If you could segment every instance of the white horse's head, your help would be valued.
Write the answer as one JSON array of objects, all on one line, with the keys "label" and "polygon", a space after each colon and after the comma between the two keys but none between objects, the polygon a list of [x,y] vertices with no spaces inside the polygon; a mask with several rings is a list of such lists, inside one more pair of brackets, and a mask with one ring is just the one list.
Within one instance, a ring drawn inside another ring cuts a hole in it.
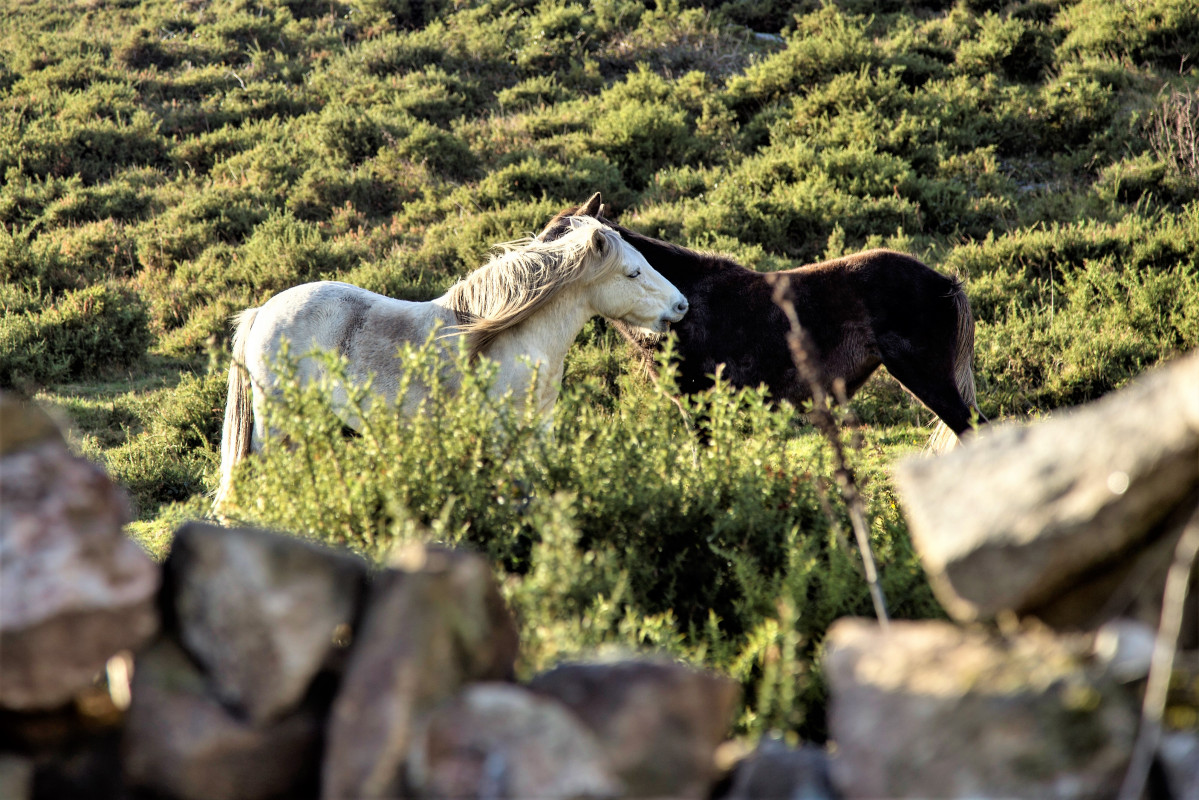
[{"label": "white horse's head", "polygon": [[444,303],[458,315],[457,332],[467,335],[472,358],[484,351],[500,334],[537,314],[556,298],[568,297],[583,310],[625,323],[634,328],[653,333],[665,332],[671,322],[679,321],[688,309],[688,300],[611,227],[592,216],[564,216],[557,237],[532,239],[500,245],[503,252],[450,288]]},{"label": "white horse's head", "polygon": [[594,272],[595,277],[586,284],[590,302],[597,313],[609,319],[620,321],[648,333],[664,333],[671,323],[680,321],[690,307],[686,297],[671,283],[651,266],[642,254],[610,227],[589,216],[568,217],[571,228],[592,228],[592,241],[605,262],[605,267]]}]

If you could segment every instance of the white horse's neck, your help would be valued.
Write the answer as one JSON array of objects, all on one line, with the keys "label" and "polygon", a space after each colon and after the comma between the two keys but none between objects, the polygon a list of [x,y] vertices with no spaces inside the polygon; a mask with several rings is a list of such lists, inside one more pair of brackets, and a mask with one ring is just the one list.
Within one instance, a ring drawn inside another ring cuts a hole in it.
[{"label": "white horse's neck", "polygon": [[573,285],[564,288],[533,315],[519,324],[499,334],[482,354],[498,363],[499,368],[493,393],[499,396],[510,390],[517,405],[523,407],[532,378],[536,372],[536,384],[530,399],[547,422],[557,399],[567,352],[588,319],[597,314],[587,298],[580,295],[586,291],[584,287]]}]

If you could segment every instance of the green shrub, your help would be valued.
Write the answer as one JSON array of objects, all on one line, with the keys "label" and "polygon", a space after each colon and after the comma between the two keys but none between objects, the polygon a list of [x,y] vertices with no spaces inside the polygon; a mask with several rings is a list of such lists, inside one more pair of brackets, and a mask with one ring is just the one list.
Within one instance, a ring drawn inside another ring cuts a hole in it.
[{"label": "green shrub", "polygon": [[1199,327],[1199,262],[1193,249],[1199,238],[1199,206],[1193,203],[1178,214],[1130,215],[1114,225],[1080,225],[1020,233],[954,249],[942,265],[969,277],[968,287],[977,322],[976,358],[987,387],[979,396],[985,413],[1020,413],[1085,402],[1119,386],[1155,362],[1192,347]]},{"label": "green shrub", "polygon": [[1011,80],[1030,82],[1038,79],[1052,63],[1054,43],[1048,31],[1042,26],[1027,22],[1018,17],[1001,17],[989,12],[983,18],[976,40],[964,42],[957,50],[956,61],[958,68],[968,74],[979,75],[999,71]]},{"label": "green shrub", "polygon": [[140,298],[115,284],[101,283],[76,291],[67,292],[42,311],[27,310],[20,314],[7,315],[0,323],[0,386],[7,388],[31,384],[42,385],[84,379],[129,368],[143,357],[151,341],[146,310]]},{"label": "green shrub", "polygon": [[553,0],[537,3],[535,11],[523,20],[523,43],[515,52],[515,63],[528,74],[542,74],[548,72],[567,72],[581,61],[584,55],[590,48],[596,17],[582,5]]},{"label": "green shrub", "polygon": [[[741,71],[758,53],[778,49],[781,45],[757,43],[745,29],[719,24],[708,9],[696,8],[681,9],[664,6],[649,10],[638,4],[616,2],[592,8],[601,17],[598,26],[606,29],[615,39],[595,52],[605,72],[626,72],[645,66],[661,75],[676,76],[695,70],[714,78],[723,78]],[[624,25],[617,20],[636,17],[638,24]]]},{"label": "green shrub", "polygon": [[703,202],[691,205],[683,229],[687,237],[698,237],[706,232],[730,236],[803,261],[813,261],[824,251],[826,239],[836,224],[852,242],[865,242],[869,237],[893,233],[898,228],[919,228],[917,206],[898,191],[909,179],[908,167],[902,160],[868,150],[814,151],[799,143],[763,151],[761,156],[743,161],[732,175],[708,192]]},{"label": "green shrub", "polygon": [[531,77],[496,93],[496,101],[501,108],[522,107],[530,107],[551,104],[566,98],[568,93],[558,82],[553,74],[545,74]]},{"label": "green shrub", "polygon": [[1113,88],[1084,70],[1069,70],[1046,82],[1039,94],[1037,105],[1037,120],[1043,127],[1041,149],[1076,148],[1082,147],[1107,129],[1115,116],[1117,100]]},{"label": "green shrub", "polygon": [[444,50],[430,42],[425,42],[408,33],[391,33],[364,43],[359,49],[358,54],[367,72],[375,77],[383,77],[441,63],[445,56]]},{"label": "green shrub", "polygon": [[454,119],[484,113],[493,98],[481,90],[479,82],[450,73],[440,66],[431,66],[406,74],[394,84],[393,106],[415,117],[440,127],[446,127]]},{"label": "green shrub", "polygon": [[209,173],[218,162],[230,156],[255,146],[257,139],[238,126],[228,125],[213,131],[207,131],[198,135],[184,139],[176,144],[173,149],[173,158],[192,172],[203,175]]},{"label": "green shrub", "polygon": [[87,276],[80,275],[63,255],[59,249],[42,244],[26,230],[19,230],[13,235],[5,229],[0,229],[0,277],[5,283],[54,294],[70,288],[84,288]]},{"label": "green shrub", "polygon": [[537,158],[529,158],[517,164],[512,164],[495,171],[479,182],[475,195],[477,203],[483,208],[520,199],[548,197],[557,201],[564,207],[578,202],[602,186],[606,197],[616,197],[625,190],[622,176],[618,168],[603,157],[577,160],[570,168],[558,162]]},{"label": "green shrub", "polygon": [[259,224],[235,257],[236,266],[229,271],[231,280],[252,288],[257,295],[272,294],[292,286],[333,276],[355,264],[360,256],[352,247],[334,244],[326,240],[315,226],[301,221],[286,213],[275,213]]},{"label": "green shrub", "polygon": [[297,218],[307,221],[329,220],[338,209],[348,206],[361,210],[372,216],[384,216],[396,210],[401,206],[399,187],[388,181],[379,179],[368,170],[359,167],[351,172],[322,165],[318,165],[309,169],[295,185],[287,199],[288,207]]},{"label": "green shrub", "polygon": [[369,20],[378,20],[385,29],[418,27],[435,19],[449,5],[443,0],[365,0],[355,7],[365,12]]},{"label": "green shrub", "polygon": [[670,83],[643,68],[606,92],[600,99],[600,111],[591,122],[591,143],[611,161],[619,165],[626,184],[636,189],[646,186],[656,170],[669,164],[679,165],[695,160],[700,154],[703,143],[694,133],[695,121],[691,112],[683,106],[686,96],[685,82]]},{"label": "green shrub", "polygon": [[413,162],[427,164],[434,171],[450,179],[465,180],[476,178],[479,168],[478,160],[467,144],[456,135],[436,127],[427,122],[421,121],[412,127],[405,137],[394,145],[396,155]]},{"label": "green shrub", "polygon": [[220,437],[226,386],[225,373],[213,371],[202,377],[185,372],[176,386],[148,393],[133,407],[138,416],[138,431],[124,442],[104,453],[102,460],[109,474],[131,493],[135,517],[144,520],[153,518],[161,506],[205,495],[206,478],[218,466]]},{"label": "green shrub", "polygon": [[116,175],[113,181],[93,187],[83,187],[74,184],[74,179],[68,179],[66,186],[70,187],[58,198],[47,205],[40,221],[46,228],[65,224],[114,221],[121,222],[135,222],[144,218],[151,209],[153,188],[162,182],[163,174],[155,168],[133,168]]},{"label": "green shrub", "polygon": [[1199,19],[1192,0],[1151,0],[1113,3],[1102,0],[1081,0],[1081,2],[1064,7],[1059,15],[1059,22],[1068,33],[1059,48],[1060,54],[1069,57],[1101,56],[1113,54],[1126,57],[1135,63],[1152,62],[1168,70],[1180,70],[1199,48]]},{"label": "green shrub", "polygon": [[69,175],[78,175],[87,186],[109,178],[122,168],[134,166],[162,167],[168,165],[167,146],[154,119],[140,108],[128,121],[99,120],[71,126],[48,125],[31,128],[24,138],[21,155],[26,164],[26,169],[31,175],[61,177]]},{"label": "green shrub", "polygon": [[131,29],[113,51],[113,57],[118,63],[135,70],[145,69],[151,66],[168,69],[174,66],[177,61],[176,55],[163,47],[155,33],[145,26],[140,25]]},{"label": "green shrub", "polygon": [[394,140],[400,133],[400,127],[383,123],[373,115],[364,114],[349,105],[329,105],[322,111],[319,133],[320,142],[330,155],[349,164],[357,164],[372,156],[390,140]]},{"label": "green shrub", "polygon": [[787,39],[787,49],[751,64],[744,72],[729,79],[726,92],[730,106],[744,120],[759,109],[802,92],[804,88],[842,72],[855,71],[862,66],[873,64],[877,56],[874,45],[866,38],[864,22],[861,17],[847,15],[831,5],[825,5],[819,11],[806,15],[797,21],[797,27]]},{"label": "green shrub", "polygon": [[1115,162],[1104,169],[1097,180],[1094,188],[1098,197],[1109,202],[1126,203],[1159,202],[1173,206],[1180,207],[1199,200],[1199,178],[1182,173],[1175,165],[1145,154],[1140,156]]},{"label": "green shrub", "polygon": [[138,231],[138,255],[144,266],[172,271],[180,264],[194,258],[214,244],[236,245],[241,243],[270,213],[269,207],[264,208],[259,195],[251,188],[228,181],[209,185],[199,192],[188,192],[185,186],[173,199],[175,203]]}]

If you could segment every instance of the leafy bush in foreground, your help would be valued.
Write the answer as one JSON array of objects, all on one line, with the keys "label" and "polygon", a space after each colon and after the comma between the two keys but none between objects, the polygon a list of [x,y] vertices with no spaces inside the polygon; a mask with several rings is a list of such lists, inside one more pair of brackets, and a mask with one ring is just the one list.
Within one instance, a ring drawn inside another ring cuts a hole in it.
[{"label": "leafy bush in foreground", "polygon": [[[655,646],[735,671],[751,688],[746,726],[806,726],[812,735],[820,733],[819,713],[807,718],[820,691],[799,666],[800,653],[811,654],[827,625],[838,615],[870,613],[870,602],[853,554],[837,544],[840,519],[831,521],[823,513],[819,486],[829,478],[820,447],[810,436],[796,449],[794,410],[769,407],[760,391],[720,388],[684,402],[682,414],[667,395],[673,374],[666,368],[663,388],[624,381],[621,404],[613,411],[595,398],[602,387],[595,380],[576,383],[560,400],[555,431],[545,431],[539,420],[487,395],[490,372],[468,370],[460,392],[450,393],[439,376],[437,357],[427,349],[403,353],[408,379],[430,387],[429,400],[410,418],[378,405],[365,414],[360,435],[346,437],[328,404],[329,385],[300,388],[292,381],[268,408],[273,440],[239,470],[229,515],[251,523],[286,529],[378,556],[428,525],[448,543],[476,546],[507,571],[508,594],[522,615],[528,669],[593,645]],[[875,538],[887,590],[902,616],[938,614],[893,505],[888,506],[881,493],[875,510]],[[801,700],[773,710],[759,706],[764,659],[777,658],[781,642],[791,642],[786,678]],[[351,400],[361,408],[369,394],[358,389]],[[331,361],[331,381],[340,381],[336,362]]]}]

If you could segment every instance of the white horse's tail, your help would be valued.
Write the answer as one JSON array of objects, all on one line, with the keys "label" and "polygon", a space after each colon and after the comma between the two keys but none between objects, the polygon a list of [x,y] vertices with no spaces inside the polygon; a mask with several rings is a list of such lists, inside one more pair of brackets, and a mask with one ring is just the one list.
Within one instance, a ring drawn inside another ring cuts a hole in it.
[{"label": "white horse's tail", "polygon": [[[987,421],[978,408],[972,365],[974,350],[974,340],[975,324],[968,298],[963,287],[958,286],[953,298],[958,323],[955,335],[954,366],[954,379],[959,393],[966,406],[976,412],[980,423]],[[939,419],[927,446],[927,451],[935,454],[944,452],[956,446],[959,440],[954,431]]]},{"label": "white horse's tail", "polygon": [[233,469],[251,451],[253,426],[252,385],[249,373],[245,366],[246,350],[246,341],[259,309],[251,308],[239,313],[234,319],[236,326],[232,349],[232,359],[229,372],[227,397],[221,444],[220,482],[214,496],[213,511],[218,514],[225,502],[231,487]]}]

